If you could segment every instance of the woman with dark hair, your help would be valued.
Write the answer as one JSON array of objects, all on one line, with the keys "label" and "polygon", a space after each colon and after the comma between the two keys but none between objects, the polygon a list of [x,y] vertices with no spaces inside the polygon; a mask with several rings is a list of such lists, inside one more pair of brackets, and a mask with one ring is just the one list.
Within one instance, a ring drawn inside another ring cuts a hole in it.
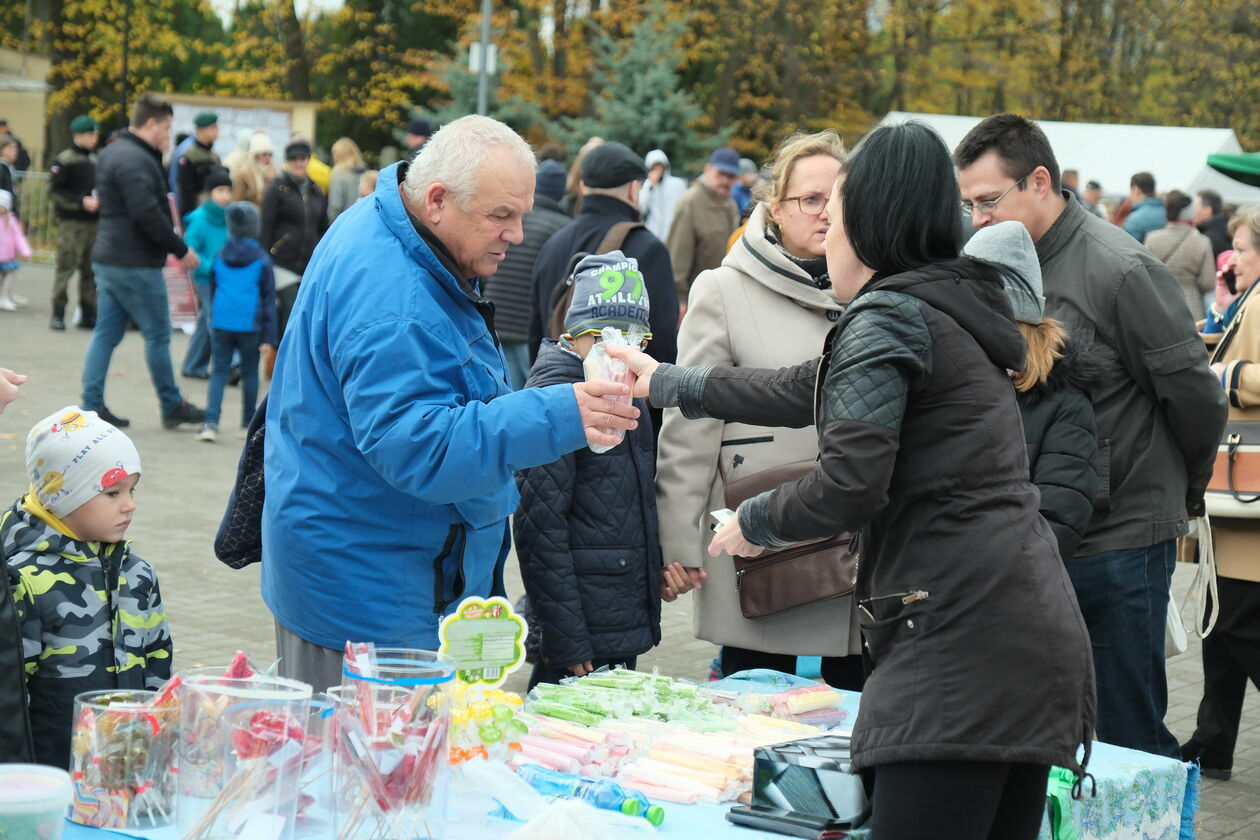
[{"label": "woman with dark hair", "polygon": [[851,742],[854,767],[874,770],[872,828],[873,840],[939,838],[942,825],[959,840],[1032,840],[1041,826],[1049,765],[1072,767],[1082,779],[1092,737],[1095,697],[1088,636],[1051,529],[1038,513],[1015,396],[1007,371],[1023,367],[1025,350],[996,266],[960,256],[959,195],[948,152],[939,137],[924,125],[910,123],[878,128],[855,150],[829,198],[826,253],[834,295],[853,299],[819,359],[781,370],[660,365],[643,353],[616,351],[640,376],[634,390],[659,406],[677,406],[687,418],[714,417],[759,425],[798,427],[817,421],[820,456],[814,472],[746,502],[714,538],[708,552],[745,556],[846,531],[862,532],[857,594],[871,670]]},{"label": "woman with dark hair", "polygon": [[1147,234],[1144,244],[1149,251],[1168,266],[1180,285],[1193,318],[1197,321],[1205,318],[1205,297],[1215,289],[1216,263],[1211,240],[1195,228],[1191,219],[1181,217],[1192,201],[1188,195],[1172,189],[1165,197],[1166,227]]}]

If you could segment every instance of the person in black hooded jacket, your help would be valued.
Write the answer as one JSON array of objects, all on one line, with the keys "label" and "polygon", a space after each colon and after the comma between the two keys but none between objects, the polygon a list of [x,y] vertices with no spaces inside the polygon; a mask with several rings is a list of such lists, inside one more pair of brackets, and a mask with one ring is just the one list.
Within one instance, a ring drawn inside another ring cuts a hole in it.
[{"label": "person in black hooded jacket", "polygon": [[[517,554],[532,614],[541,626],[541,655],[535,663],[529,686],[585,674],[604,665],[635,666],[636,658],[660,642],[660,599],[673,596],[662,588],[662,558],[655,498],[655,439],[646,405],[639,399],[640,423],[618,446],[599,454],[584,447],[551,463],[521,471],[516,478],[522,501],[513,519]],[[648,299],[636,261],[614,251],[585,257],[575,268],[573,301],[565,321],[566,334],[558,340],[544,340],[526,383],[526,388],[583,381],[585,360],[606,326],[626,332],[635,327],[649,337]],[[623,282],[607,300],[602,282],[611,277]]]},{"label": "person in black hooded jacket", "polygon": [[820,459],[810,475],[744,502],[716,535],[708,551],[747,556],[847,531],[860,531],[862,557],[856,590],[870,671],[852,736],[852,761],[858,771],[873,770],[872,840],[935,840],[945,825],[954,840],[1033,840],[1041,827],[1049,765],[1073,768],[1080,797],[1092,740],[1095,709],[1094,675],[1088,634],[1052,531],[1038,512],[1039,495],[1031,482],[1022,426],[1008,371],[1023,368],[1025,351],[997,266],[961,257],[960,196],[942,139],[926,126],[914,122],[877,128],[852,153],[828,203],[827,258],[835,295],[854,297],[828,341],[822,358],[783,370],[658,365],[645,354],[617,348],[638,376],[633,392],[690,417],[710,416],[760,425],[800,427],[818,420]]},{"label": "person in black hooded jacket", "polygon": [[1088,354],[1070,342],[1060,322],[1045,317],[1041,273],[1035,246],[1024,225],[1010,220],[978,230],[963,249],[964,254],[995,264],[1003,273],[1003,283],[1019,329],[1028,347],[1023,368],[1012,374],[1023,423],[1032,481],[1040,492],[1040,512],[1054,531],[1062,560],[1072,559],[1089,525],[1100,480],[1100,457],[1093,406],[1085,387],[1096,377]]}]

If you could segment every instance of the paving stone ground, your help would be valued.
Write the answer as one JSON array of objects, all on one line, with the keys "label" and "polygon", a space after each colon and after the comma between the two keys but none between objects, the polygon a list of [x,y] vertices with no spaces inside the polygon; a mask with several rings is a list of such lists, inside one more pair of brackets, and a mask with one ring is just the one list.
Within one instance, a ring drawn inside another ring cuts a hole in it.
[{"label": "paving stone ground", "polygon": [[[260,599],[258,566],[235,572],[213,559],[212,540],[230,488],[243,439],[226,422],[218,444],[197,443],[190,432],[169,432],[161,428],[157,401],[144,364],[140,333],[130,332],[116,351],[105,396],[112,411],[133,421],[129,431],[142,455],[143,477],[138,489],[139,508],[130,532],[138,553],[158,567],[175,645],[176,667],[226,663],[235,650],[244,648],[256,661],[270,662],[275,652],[272,618]],[[0,501],[6,505],[24,491],[24,438],[33,422],[79,399],[82,362],[89,334],[75,329],[56,334],[47,329],[52,272],[44,266],[26,266],[18,273],[16,291],[32,300],[28,308],[18,313],[0,312],[0,365],[31,375],[22,395],[0,419]],[[1250,687],[1231,782],[1204,782],[1198,837],[1202,840],[1225,838],[1260,838],[1260,696]],[[703,679],[717,648],[692,636],[690,599],[664,607],[662,645],[639,659],[642,668],[655,667],[674,676]],[[1193,732],[1202,679],[1198,641],[1193,639],[1190,651],[1170,661],[1168,726],[1183,741]],[[186,399],[204,406],[206,382],[180,379]],[[1173,587],[1183,603],[1194,569],[1179,567]],[[228,388],[223,417],[239,417],[240,389]],[[509,561],[508,590],[513,599],[523,591],[513,558]],[[170,344],[177,372],[188,340],[177,332]],[[517,673],[508,687],[524,689],[525,673]]]}]

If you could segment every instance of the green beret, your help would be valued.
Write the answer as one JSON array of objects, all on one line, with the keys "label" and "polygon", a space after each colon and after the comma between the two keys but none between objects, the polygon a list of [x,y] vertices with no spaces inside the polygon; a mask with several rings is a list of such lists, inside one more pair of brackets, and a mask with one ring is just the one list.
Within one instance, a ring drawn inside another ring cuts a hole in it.
[{"label": "green beret", "polygon": [[70,124],[70,129],[72,133],[83,133],[97,131],[98,127],[97,123],[88,115],[81,115],[74,118]]},{"label": "green beret", "polygon": [[212,112],[203,112],[194,117],[194,124],[198,129],[217,124],[218,118],[216,114]]}]

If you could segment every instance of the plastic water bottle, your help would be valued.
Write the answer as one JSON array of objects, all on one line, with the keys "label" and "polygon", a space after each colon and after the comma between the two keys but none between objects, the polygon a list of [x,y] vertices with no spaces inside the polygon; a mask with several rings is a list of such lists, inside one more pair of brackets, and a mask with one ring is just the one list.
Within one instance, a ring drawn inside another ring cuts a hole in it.
[{"label": "plastic water bottle", "polygon": [[605,779],[595,779],[568,774],[535,765],[523,765],[517,768],[518,775],[542,795],[580,799],[597,808],[618,812],[633,817],[642,816],[655,826],[662,825],[665,815],[664,809],[657,805],[653,805],[640,793],[627,790],[615,782]]}]

